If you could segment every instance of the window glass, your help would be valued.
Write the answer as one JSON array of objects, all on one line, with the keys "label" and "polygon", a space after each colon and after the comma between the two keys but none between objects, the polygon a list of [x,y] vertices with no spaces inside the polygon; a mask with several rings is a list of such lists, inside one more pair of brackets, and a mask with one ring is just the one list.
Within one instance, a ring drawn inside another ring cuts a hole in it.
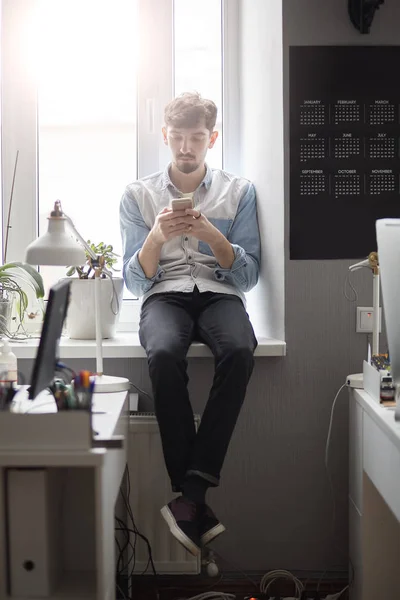
[{"label": "window glass", "polygon": [[[61,200],[63,209],[72,219],[77,229],[86,240],[111,244],[117,253],[121,255],[121,243],[119,227],[119,202],[126,185],[137,178],[136,77],[137,54],[135,45],[137,16],[135,0],[40,0],[38,71],[38,153],[39,191],[38,214],[40,235],[47,231],[47,217],[56,199]],[[61,267],[41,267],[47,287],[66,274],[66,269]]]},{"label": "window glass", "polygon": [[204,97],[213,100],[218,108],[218,114],[216,128],[219,132],[218,140],[207,156],[207,161],[210,166],[222,169],[222,125],[223,121],[222,104],[222,14],[221,0],[174,0],[174,39],[175,61],[175,95],[189,91],[197,91]]}]

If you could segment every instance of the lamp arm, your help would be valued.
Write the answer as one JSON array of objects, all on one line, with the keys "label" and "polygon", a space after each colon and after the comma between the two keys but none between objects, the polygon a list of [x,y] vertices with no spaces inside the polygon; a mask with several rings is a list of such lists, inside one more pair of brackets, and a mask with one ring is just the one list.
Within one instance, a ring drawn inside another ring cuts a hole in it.
[{"label": "lamp arm", "polygon": [[366,267],[371,269],[376,276],[379,272],[379,261],[377,252],[371,252],[367,259],[350,266],[348,270],[353,271]]},{"label": "lamp arm", "polygon": [[360,269],[364,267],[370,268],[370,263],[368,259],[362,261],[350,266],[349,269],[351,271]]},{"label": "lamp arm", "polygon": [[93,260],[97,260],[97,256],[84,239],[77,230],[71,218],[64,212],[63,211],[63,215],[67,221],[74,234],[85,249],[85,250],[90,256]]},{"label": "lamp arm", "polygon": [[[95,267],[95,279],[94,283],[95,287],[94,293],[95,299],[95,320],[96,342],[96,371],[98,376],[102,376],[103,374],[102,336],[101,319],[100,283],[101,269]],[[97,256],[77,230],[71,218],[63,212],[63,216],[67,221],[74,234],[85,249],[92,259],[97,261]]]}]

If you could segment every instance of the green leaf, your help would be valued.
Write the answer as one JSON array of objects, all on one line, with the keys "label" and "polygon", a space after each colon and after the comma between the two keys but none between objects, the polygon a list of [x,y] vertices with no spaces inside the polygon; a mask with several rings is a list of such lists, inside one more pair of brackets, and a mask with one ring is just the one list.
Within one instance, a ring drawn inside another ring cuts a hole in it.
[{"label": "green leaf", "polygon": [[[109,244],[108,245],[101,241],[97,244],[87,239],[87,243],[97,257],[103,257],[107,268],[116,271],[120,270],[112,267],[117,263],[120,256],[113,251],[113,246]],[[86,256],[87,260],[86,264],[75,268],[73,267],[68,267],[67,276],[69,277],[76,273],[77,273],[80,279],[87,279],[92,277],[91,257],[86,251]]]},{"label": "green leaf", "polygon": [[20,321],[22,321],[25,312],[28,306],[28,298],[25,292],[22,289],[17,292],[19,296],[19,300],[17,306],[18,313]]},{"label": "green leaf", "polygon": [[44,297],[44,291],[43,280],[40,274],[29,264],[20,262],[14,262],[0,266],[0,283],[4,275],[9,277],[18,279],[19,278],[30,286],[34,291],[38,299]]}]

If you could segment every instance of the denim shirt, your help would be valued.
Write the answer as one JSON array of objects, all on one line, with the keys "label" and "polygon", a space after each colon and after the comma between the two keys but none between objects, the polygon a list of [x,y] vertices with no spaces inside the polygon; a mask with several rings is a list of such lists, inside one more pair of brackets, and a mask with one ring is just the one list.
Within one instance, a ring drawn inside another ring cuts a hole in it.
[{"label": "denim shirt", "polygon": [[152,278],[146,277],[138,258],[138,254],[160,211],[170,205],[170,201],[182,195],[169,179],[169,164],[165,171],[154,174],[134,182],[127,186],[120,203],[120,224],[123,247],[123,274],[126,286],[132,293],[145,299],[154,293],[175,292],[192,292],[196,284],[200,292],[228,293],[238,295],[244,303],[244,294],[257,284],[260,264],[260,242],[254,185],[247,180],[218,169],[212,169],[207,166],[205,177],[193,195],[194,205],[231,243],[234,253],[234,261],[230,268],[222,268],[217,262],[209,245],[187,234],[170,239],[163,245],[156,273]]}]

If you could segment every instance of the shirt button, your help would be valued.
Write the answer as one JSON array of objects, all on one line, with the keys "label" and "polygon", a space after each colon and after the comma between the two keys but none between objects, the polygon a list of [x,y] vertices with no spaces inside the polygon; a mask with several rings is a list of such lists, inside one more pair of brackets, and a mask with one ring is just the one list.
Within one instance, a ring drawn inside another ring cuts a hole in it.
[{"label": "shirt button", "polygon": [[188,237],[185,237],[184,240],[187,241],[188,241]]},{"label": "shirt button", "polygon": [[192,260],[192,256],[190,254],[188,257],[189,260]]}]

